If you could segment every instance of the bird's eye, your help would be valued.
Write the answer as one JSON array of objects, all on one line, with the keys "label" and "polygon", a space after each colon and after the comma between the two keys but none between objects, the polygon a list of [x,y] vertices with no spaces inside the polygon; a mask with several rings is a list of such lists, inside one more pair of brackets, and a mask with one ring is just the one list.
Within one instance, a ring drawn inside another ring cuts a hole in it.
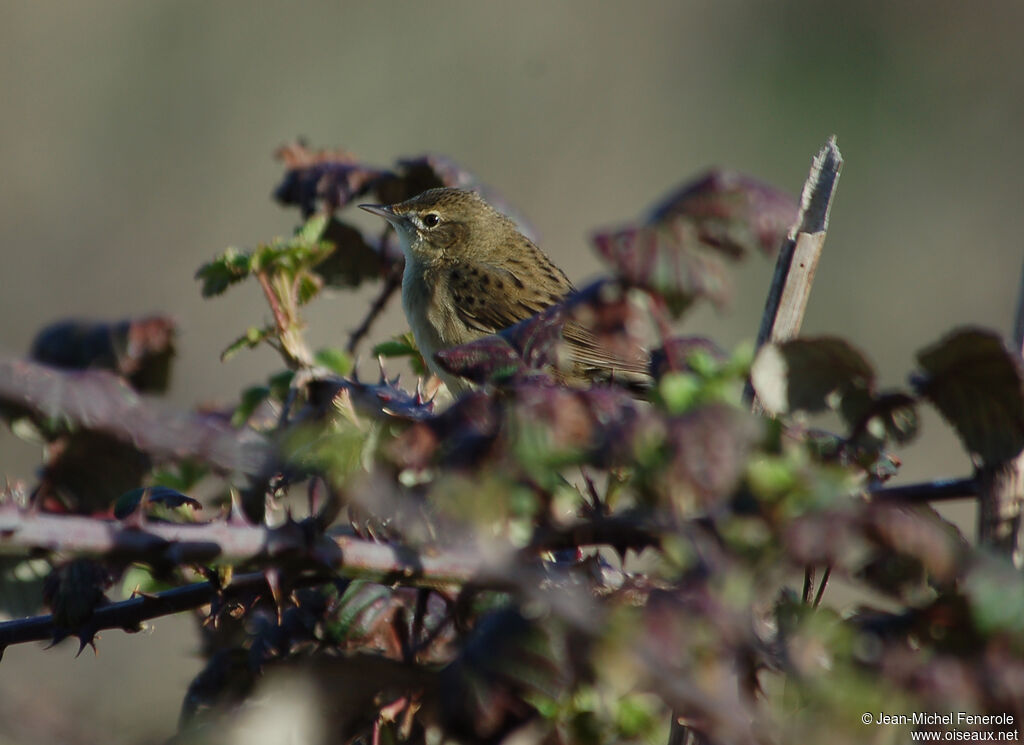
[{"label": "bird's eye", "polygon": [[431,212],[424,215],[422,219],[424,226],[431,228],[437,226],[440,222],[440,218],[438,214]]}]

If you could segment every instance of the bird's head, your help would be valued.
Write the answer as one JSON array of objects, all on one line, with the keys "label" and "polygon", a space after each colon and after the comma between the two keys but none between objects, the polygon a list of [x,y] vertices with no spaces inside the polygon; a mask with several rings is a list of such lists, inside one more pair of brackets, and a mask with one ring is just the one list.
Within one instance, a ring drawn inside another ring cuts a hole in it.
[{"label": "bird's head", "polygon": [[519,235],[515,225],[511,220],[495,210],[475,192],[446,187],[428,190],[408,200],[392,205],[359,205],[362,209],[384,218],[394,227],[407,258],[431,263],[447,259],[482,259],[492,249]]}]

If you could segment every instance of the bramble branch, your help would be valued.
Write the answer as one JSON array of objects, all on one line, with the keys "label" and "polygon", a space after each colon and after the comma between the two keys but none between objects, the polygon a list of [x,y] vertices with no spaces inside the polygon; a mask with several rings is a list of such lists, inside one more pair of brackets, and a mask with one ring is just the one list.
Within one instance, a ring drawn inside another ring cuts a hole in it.
[{"label": "bramble branch", "polygon": [[465,582],[477,575],[481,567],[478,558],[451,552],[433,555],[406,547],[382,544],[345,535],[317,536],[310,522],[289,522],[275,528],[220,521],[197,524],[104,520],[96,518],[48,514],[30,511],[10,504],[0,507],[0,554],[25,555],[33,551],[65,552],[126,562],[139,561],[149,564],[184,563],[285,566],[296,569],[332,570],[349,577],[363,577],[387,584],[398,582],[420,586],[437,587]]},{"label": "bramble branch", "polygon": [[157,458],[180,459],[191,458],[223,470],[255,475],[262,472],[271,452],[268,442],[261,434],[249,428],[235,429],[224,417],[181,411],[137,393],[115,375],[101,370],[66,371],[20,359],[0,359],[0,402],[22,410],[42,419],[68,423],[106,434],[136,447]]}]

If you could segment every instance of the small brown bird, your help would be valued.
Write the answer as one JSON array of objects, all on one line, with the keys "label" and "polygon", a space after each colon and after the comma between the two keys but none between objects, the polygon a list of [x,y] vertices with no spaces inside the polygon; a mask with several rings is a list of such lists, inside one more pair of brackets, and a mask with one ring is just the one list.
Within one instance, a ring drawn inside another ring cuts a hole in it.
[{"label": "small brown bird", "polygon": [[[575,289],[564,273],[506,217],[473,192],[452,188],[435,188],[395,205],[359,205],[363,209],[384,218],[395,228],[405,257],[402,293],[403,307],[417,344],[431,370],[445,382],[454,394],[469,388],[471,384],[440,369],[433,355],[439,350],[469,342],[520,322],[565,299]],[[625,362],[609,355],[586,329],[570,321],[563,330],[573,361],[581,371],[595,368],[642,374],[647,370],[642,362]]]}]

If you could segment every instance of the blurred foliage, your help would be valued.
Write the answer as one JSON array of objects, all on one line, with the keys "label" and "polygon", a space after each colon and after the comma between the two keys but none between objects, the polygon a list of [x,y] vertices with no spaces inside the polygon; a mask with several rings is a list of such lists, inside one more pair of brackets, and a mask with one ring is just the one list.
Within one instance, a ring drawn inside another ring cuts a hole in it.
[{"label": "blurred foliage", "polygon": [[[75,556],[72,539],[50,561],[40,600],[53,610],[54,640],[70,635],[89,645],[112,583],[149,592],[203,578],[215,599],[199,610],[206,666],[185,692],[178,742],[228,742],[233,714],[268,705],[260,687],[277,675],[299,675],[312,682],[324,742],[675,742],[740,743],[878,740],[862,714],[965,711],[1024,717],[1024,579],[1010,561],[973,546],[927,504],[874,499],[871,491],[899,465],[888,449],[916,437],[920,406],[935,406],[982,468],[1000,468],[1024,449],[1024,388],[1018,360],[993,333],[963,328],[921,351],[909,388],[880,391],[868,357],[840,338],[808,338],[728,353],[706,338],[674,335],[669,321],[697,302],[726,298],[725,261],[774,250],[796,215],[792,199],[744,175],[714,171],[680,187],[635,224],[595,234],[594,243],[612,273],[547,311],[490,337],[439,354],[441,365],[477,385],[445,406],[434,404],[435,381],[420,379],[412,391],[384,372],[384,359],[407,358],[419,377],[426,372],[410,335],[378,342],[379,380],[361,379],[348,352],[307,349],[300,309],[328,286],[347,288],[388,277],[401,261],[387,235],[369,238],[336,217],[363,194],[391,203],[436,185],[480,186],[473,176],[441,155],[399,160],[392,168],[372,166],[341,150],[314,151],[297,142],[278,151],[287,170],[274,197],[301,210],[304,221],[293,237],[219,255],[196,273],[208,298],[250,278],[261,285],[274,322],[248,329],[224,355],[266,343],[281,355],[283,370],[241,394],[235,406],[186,418],[135,417],[135,428],[85,413],[77,383],[58,376],[64,395],[55,407],[41,366],[28,378],[0,368],[0,403],[8,420],[49,443],[40,483],[30,495],[7,494],[6,515],[71,511],[121,521],[143,532],[146,521],[209,522],[229,531],[258,517],[291,532],[295,547],[333,536],[357,536],[388,544],[397,556],[394,576],[375,582],[280,544],[268,550],[269,563],[228,567],[158,559],[129,567],[116,556]],[[127,344],[134,322],[93,329],[70,323],[44,332],[33,351],[38,362],[76,370],[100,367],[119,377],[116,387],[87,378],[90,412],[115,412],[150,354],[166,366],[168,344]],[[647,384],[614,379],[583,388],[566,384],[561,350],[565,323],[583,324],[609,349],[637,351],[654,337]],[[481,575],[467,584],[432,584],[401,569],[403,560],[452,556],[471,556]],[[800,596],[791,585],[809,567],[851,584],[872,601],[841,613],[822,601],[826,579]],[[24,588],[38,588],[41,571],[22,557],[1,575],[4,608],[24,613]],[[234,571],[263,571],[262,589],[229,594]],[[742,394],[748,378],[773,419],[754,416]],[[172,427],[205,446],[187,450],[154,433]],[[819,414],[837,414],[838,432],[824,432],[809,426]],[[232,434],[250,449],[222,453]],[[243,503],[221,515],[196,508]]]}]

